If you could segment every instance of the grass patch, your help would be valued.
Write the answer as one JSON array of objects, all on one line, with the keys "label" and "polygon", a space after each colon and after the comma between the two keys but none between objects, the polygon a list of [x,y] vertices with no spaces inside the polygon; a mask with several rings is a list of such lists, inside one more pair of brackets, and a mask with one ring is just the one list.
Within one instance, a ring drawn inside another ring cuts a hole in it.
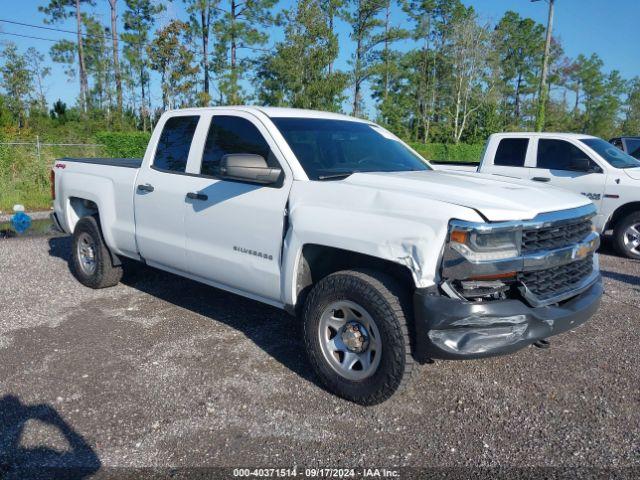
[{"label": "grass patch", "polygon": [[[50,169],[56,159],[64,157],[108,157],[123,158],[140,157],[144,155],[151,134],[140,132],[100,132],[95,135],[95,140],[82,142],[102,144],[102,147],[50,146],[42,146],[39,156],[34,146],[14,146],[0,145],[0,211],[11,212],[13,204],[23,204],[27,210],[49,209],[51,205],[49,179]],[[485,146],[463,144],[453,145],[433,143],[426,144],[411,142],[411,146],[428,160],[440,161],[479,162]],[[29,142],[33,139],[10,139],[5,138],[0,141]],[[78,140],[66,142],[60,139],[47,139],[47,142],[74,143]]]}]

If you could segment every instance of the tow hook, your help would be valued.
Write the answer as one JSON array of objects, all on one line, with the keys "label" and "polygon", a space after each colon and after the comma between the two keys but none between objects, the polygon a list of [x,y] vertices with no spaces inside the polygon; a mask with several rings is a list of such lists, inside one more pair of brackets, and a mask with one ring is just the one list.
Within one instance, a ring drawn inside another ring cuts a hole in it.
[{"label": "tow hook", "polygon": [[540,339],[533,343],[534,346],[541,349],[547,349],[550,347],[550,343],[549,340],[545,339]]}]

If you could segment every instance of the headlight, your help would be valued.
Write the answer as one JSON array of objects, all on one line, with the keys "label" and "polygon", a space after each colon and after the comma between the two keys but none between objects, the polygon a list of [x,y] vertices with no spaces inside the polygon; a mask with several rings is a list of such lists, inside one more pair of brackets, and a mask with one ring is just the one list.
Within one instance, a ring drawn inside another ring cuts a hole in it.
[{"label": "headlight", "polygon": [[522,232],[521,228],[502,228],[498,230],[493,230],[485,224],[475,224],[457,221],[453,221],[450,226],[449,243],[450,247],[471,262],[475,263],[499,260],[517,257],[520,255]]}]

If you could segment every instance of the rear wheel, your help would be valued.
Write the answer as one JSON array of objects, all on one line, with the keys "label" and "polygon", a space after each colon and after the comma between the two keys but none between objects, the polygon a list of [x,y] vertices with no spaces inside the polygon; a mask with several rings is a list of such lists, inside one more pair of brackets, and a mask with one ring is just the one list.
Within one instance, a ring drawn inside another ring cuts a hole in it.
[{"label": "rear wheel", "polygon": [[628,215],[619,221],[614,231],[614,240],[616,249],[618,253],[629,258],[640,259],[640,212],[635,212]]},{"label": "rear wheel", "polygon": [[113,266],[111,255],[104,241],[96,218],[92,216],[80,219],[75,227],[73,235],[71,266],[75,277],[85,286],[96,289],[114,286],[119,282],[122,276],[122,266]]},{"label": "rear wheel", "polygon": [[303,315],[306,347],[312,364],[322,383],[333,393],[360,404],[371,405],[384,401],[405,385],[413,366],[407,324],[409,305],[404,291],[392,277],[377,272],[360,270],[338,272],[324,278],[313,287],[306,301]]}]

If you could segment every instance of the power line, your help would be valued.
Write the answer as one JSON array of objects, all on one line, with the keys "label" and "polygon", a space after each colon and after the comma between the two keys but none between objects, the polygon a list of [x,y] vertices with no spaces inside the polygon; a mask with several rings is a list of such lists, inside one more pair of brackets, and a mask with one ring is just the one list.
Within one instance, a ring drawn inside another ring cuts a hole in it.
[{"label": "power line", "polygon": [[[28,27],[60,32],[65,33],[77,35],[76,31],[69,30],[57,28],[38,25],[9,20],[4,19],[0,19],[0,22],[5,23]],[[111,39],[111,36],[107,35],[101,35],[82,32],[80,34],[83,36]]]},{"label": "power line", "polygon": [[5,35],[11,35],[19,37],[27,38],[46,41],[57,42],[62,41],[60,40],[47,38],[28,35],[14,33],[8,32],[4,32],[0,31],[0,34]]}]

